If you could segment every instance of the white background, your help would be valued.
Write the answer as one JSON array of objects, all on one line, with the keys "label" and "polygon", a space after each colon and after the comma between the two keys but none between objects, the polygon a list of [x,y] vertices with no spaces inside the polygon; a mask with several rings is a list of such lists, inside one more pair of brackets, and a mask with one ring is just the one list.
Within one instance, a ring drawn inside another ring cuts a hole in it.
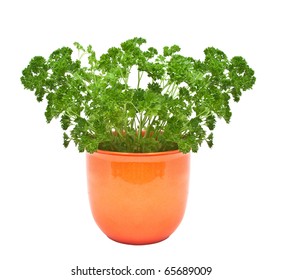
[{"label": "white background", "polygon": [[[17,279],[61,279],[92,279],[69,275],[74,266],[105,268],[112,267],[121,268],[125,266],[164,269],[168,266],[213,266],[212,275],[204,277],[166,276],[136,277],[131,279],[214,279],[218,280],[259,279],[282,280],[281,181],[281,104],[282,100],[281,79],[281,10],[278,5],[280,1],[250,1],[246,0],[228,1],[183,1],[179,0],[167,1],[124,1],[69,1],[11,1],[0,3],[1,48],[0,73],[1,85],[0,134],[1,184],[0,195],[0,278],[4,280]],[[64,46],[71,46],[75,40],[84,45],[92,44],[99,54],[133,36],[145,37],[150,45],[160,49],[163,45],[177,44],[181,46],[183,54],[202,59],[204,47],[213,46],[221,49],[230,57],[237,55],[245,57],[251,67],[255,69],[257,81],[253,90],[245,93],[240,103],[233,106],[233,115],[230,125],[220,123],[215,132],[215,145],[213,149],[203,148],[199,153],[192,155],[190,189],[187,211],[182,224],[168,240],[158,244],[147,246],[129,246],[116,243],[106,238],[93,221],[88,204],[84,154],[80,154],[72,147],[66,150],[62,145],[62,134],[58,121],[47,125],[44,116],[44,104],[38,104],[31,92],[25,91],[20,83],[21,71],[34,55],[48,56],[55,49]],[[119,277],[103,277],[109,279],[119,279]]]}]

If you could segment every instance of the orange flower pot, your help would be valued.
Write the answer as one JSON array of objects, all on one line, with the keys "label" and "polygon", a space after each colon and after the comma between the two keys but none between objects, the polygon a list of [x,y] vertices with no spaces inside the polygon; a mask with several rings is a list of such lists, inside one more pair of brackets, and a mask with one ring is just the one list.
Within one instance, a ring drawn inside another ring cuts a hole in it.
[{"label": "orange flower pot", "polygon": [[126,153],[98,151],[92,154],[87,154],[87,167],[88,189],[91,210],[94,218],[97,224],[100,228],[109,238],[118,242],[129,244],[149,244],[158,242],[167,238],[173,233],[180,223],[183,217],[185,211],[188,192],[188,187],[190,164],[190,154],[184,154],[177,151],[172,151],[156,153]]}]

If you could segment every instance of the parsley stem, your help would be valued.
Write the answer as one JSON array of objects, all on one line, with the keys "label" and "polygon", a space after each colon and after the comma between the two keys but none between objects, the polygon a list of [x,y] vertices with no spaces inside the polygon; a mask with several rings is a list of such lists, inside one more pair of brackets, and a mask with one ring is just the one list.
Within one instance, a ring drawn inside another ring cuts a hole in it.
[{"label": "parsley stem", "polygon": [[140,87],[140,82],[142,77],[139,70],[138,71],[138,78],[137,89],[141,88]]}]

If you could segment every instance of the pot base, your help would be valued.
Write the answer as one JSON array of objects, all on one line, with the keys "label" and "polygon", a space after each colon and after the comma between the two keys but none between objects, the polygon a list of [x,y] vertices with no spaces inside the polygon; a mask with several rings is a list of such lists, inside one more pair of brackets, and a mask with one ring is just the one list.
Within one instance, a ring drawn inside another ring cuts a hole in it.
[{"label": "pot base", "polygon": [[114,239],[108,236],[107,236],[109,239],[113,241],[121,244],[130,245],[141,246],[155,244],[159,243],[163,241],[164,241],[170,237],[171,236],[167,236],[167,237],[160,240],[150,241],[141,241],[137,242],[131,241],[125,242],[127,241],[122,241]]}]

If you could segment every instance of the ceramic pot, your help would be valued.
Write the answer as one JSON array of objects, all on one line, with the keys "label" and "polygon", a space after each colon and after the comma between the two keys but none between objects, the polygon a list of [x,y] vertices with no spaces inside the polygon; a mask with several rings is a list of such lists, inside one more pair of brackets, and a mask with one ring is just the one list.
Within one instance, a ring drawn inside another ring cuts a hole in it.
[{"label": "ceramic pot", "polygon": [[154,153],[128,153],[110,152],[98,150],[96,153],[86,155],[87,165],[88,193],[92,214],[97,224],[104,233],[111,239],[121,243],[132,244],[149,244],[159,242],[167,238],[173,233],[180,223],[183,217],[185,211],[187,199],[190,164],[190,154],[184,154],[178,151],[173,151]]}]

